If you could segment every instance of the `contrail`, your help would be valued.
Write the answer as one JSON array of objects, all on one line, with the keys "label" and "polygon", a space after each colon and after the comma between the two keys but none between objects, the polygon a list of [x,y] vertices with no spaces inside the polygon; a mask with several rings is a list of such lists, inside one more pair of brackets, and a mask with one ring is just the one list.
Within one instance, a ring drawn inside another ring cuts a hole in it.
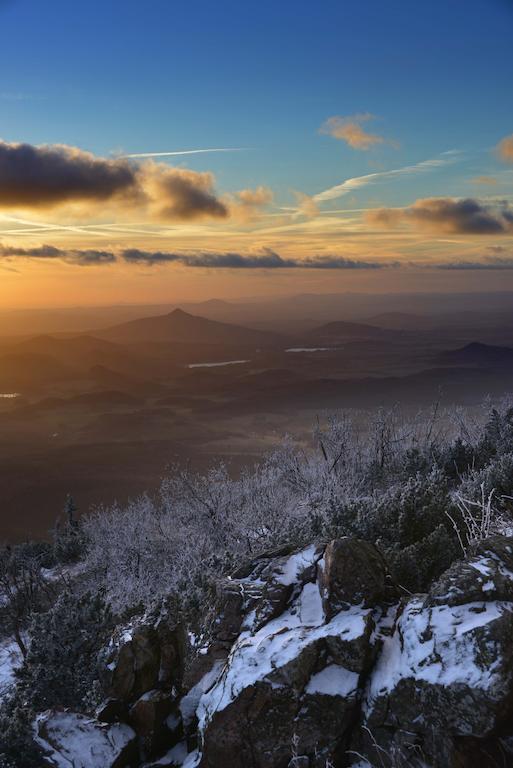
[{"label": "contrail", "polygon": [[157,157],[176,156],[207,153],[230,152],[244,151],[248,148],[208,148],[206,149],[199,149],[175,151],[154,152],[136,153],[122,155],[119,157],[128,158],[146,158]]},{"label": "contrail", "polygon": [[[413,165],[387,171],[377,172],[358,177],[348,179],[340,184],[332,187],[314,195],[313,200],[318,203],[335,199],[352,192],[366,185],[382,182],[391,181],[395,179],[428,171],[456,162],[457,158],[436,158],[429,160],[423,161]],[[442,153],[448,155],[458,153],[454,151]]]}]

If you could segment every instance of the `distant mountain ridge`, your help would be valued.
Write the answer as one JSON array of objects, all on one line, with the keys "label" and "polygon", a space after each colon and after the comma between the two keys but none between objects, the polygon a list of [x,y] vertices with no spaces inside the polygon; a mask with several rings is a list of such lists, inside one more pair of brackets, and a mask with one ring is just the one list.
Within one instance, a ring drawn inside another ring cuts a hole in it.
[{"label": "distant mountain ridge", "polygon": [[472,342],[458,349],[445,352],[440,355],[441,362],[462,366],[491,366],[496,367],[513,366],[513,348],[500,346],[489,345],[478,342]]},{"label": "distant mountain ridge", "polygon": [[333,321],[314,328],[306,335],[311,339],[333,341],[346,339],[351,340],[383,338],[385,336],[395,335],[396,331],[390,331],[374,325],[344,321]]},{"label": "distant mountain ridge", "polygon": [[170,313],[138,319],[95,332],[96,337],[106,340],[124,344],[137,342],[184,343],[203,343],[248,346],[276,346],[284,343],[284,339],[277,334],[208,319],[186,312],[180,309],[175,309]]}]

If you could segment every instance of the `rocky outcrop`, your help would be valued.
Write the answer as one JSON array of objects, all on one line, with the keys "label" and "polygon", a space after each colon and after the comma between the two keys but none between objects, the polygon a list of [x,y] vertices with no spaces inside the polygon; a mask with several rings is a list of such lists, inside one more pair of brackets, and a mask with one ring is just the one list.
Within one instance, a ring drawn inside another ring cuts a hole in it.
[{"label": "rocky outcrop", "polygon": [[151,759],[178,742],[182,736],[181,719],[177,717],[179,699],[182,693],[186,639],[183,626],[176,623],[168,609],[163,608],[157,615],[146,616],[118,631],[100,659],[100,677],[107,699],[97,711],[97,719],[109,723],[122,721],[128,724],[136,734],[140,760]]},{"label": "rocky outcrop", "polygon": [[[508,738],[513,732],[513,541],[498,537],[474,546],[466,560],[454,564],[433,586],[427,595],[414,596],[397,607],[392,632],[382,640],[380,652],[366,691],[365,722],[377,743],[393,751],[403,742],[403,751],[422,757],[430,765],[441,767],[513,765],[513,754],[508,755]],[[367,743],[366,752],[376,760],[377,749]]]},{"label": "rocky outcrop", "polygon": [[[240,568],[231,578],[219,583],[207,641],[195,641],[193,659],[183,675],[183,633],[168,616],[162,626],[149,619],[116,635],[105,656],[103,678],[108,698],[98,715],[111,726],[88,721],[88,727],[110,739],[114,728],[122,728],[128,741],[123,749],[138,747],[137,765],[200,768],[333,768],[357,767],[488,768],[513,765],[513,539],[493,537],[471,547],[466,558],[454,564],[426,593],[401,598],[391,583],[383,557],[372,544],[347,537],[297,550],[284,549],[263,555]],[[52,748],[57,755],[61,748],[54,738]],[[130,765],[111,761],[106,767]],[[131,760],[122,750],[119,760]]]},{"label": "rocky outcrop", "polygon": [[[200,740],[196,761],[201,768],[286,768],[299,765],[312,767],[360,765],[421,765],[436,768],[471,768],[478,766],[513,765],[509,738],[513,730],[513,541],[500,536],[472,547],[467,559],[454,564],[427,593],[399,600],[390,585],[384,560],[371,544],[351,539],[339,539],[324,546],[268,561],[264,571],[273,583],[288,582],[289,591],[280,613],[269,609],[269,620],[260,622],[258,607],[269,587],[260,584],[260,596],[246,605],[240,633],[216,682],[200,699],[198,709]],[[264,570],[261,566],[239,581],[238,591],[254,592]]]},{"label": "rocky outcrop", "polygon": [[158,688],[170,690],[174,687],[179,689],[182,683],[185,641],[185,634],[182,626],[175,623],[172,617],[165,613],[156,617],[148,617],[118,631],[103,655],[100,666],[100,677],[104,691],[109,698],[125,702],[132,702],[149,690]]},{"label": "rocky outcrop", "polygon": [[324,768],[328,760],[334,761],[347,750],[354,724],[359,717],[364,682],[372,666],[376,647],[373,639],[377,624],[384,617],[387,582],[386,565],[376,549],[365,542],[347,539],[334,541],[325,546],[311,546],[299,552],[258,563],[248,576],[237,580],[238,592],[252,594],[244,608],[241,632],[230,652],[229,658],[213,687],[201,699],[197,710],[201,737],[199,764],[203,768],[216,768],[228,765],[238,768],[285,768],[294,756],[313,768]]}]

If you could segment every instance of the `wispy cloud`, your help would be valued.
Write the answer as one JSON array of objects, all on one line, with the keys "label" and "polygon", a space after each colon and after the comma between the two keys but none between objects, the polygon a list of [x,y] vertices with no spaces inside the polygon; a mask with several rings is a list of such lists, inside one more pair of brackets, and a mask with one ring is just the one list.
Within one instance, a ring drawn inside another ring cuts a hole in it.
[{"label": "wispy cloud", "polygon": [[0,92],[0,100],[16,102],[31,100],[40,100],[45,97],[41,95],[37,95],[29,93],[21,92],[7,92],[3,91],[5,92]]},{"label": "wispy cloud", "polygon": [[179,156],[209,153],[225,153],[247,151],[248,148],[203,148],[201,149],[171,151],[151,152],[134,153],[118,155],[118,157],[127,158],[142,158],[165,157]]},{"label": "wispy cloud", "polygon": [[513,270],[513,257],[509,258],[487,258],[482,261],[465,261],[463,260],[431,265],[435,268],[443,270],[455,271],[459,270],[464,271],[479,271],[486,270],[490,271],[499,270]]},{"label": "wispy cloud", "polygon": [[320,133],[329,135],[336,139],[344,141],[353,149],[366,151],[377,145],[387,143],[396,146],[396,143],[386,139],[380,135],[366,131],[361,124],[376,119],[371,113],[360,113],[344,117],[342,116],[333,116],[327,119],[320,129]]},{"label": "wispy cloud", "polygon": [[477,184],[487,186],[497,186],[498,182],[497,178],[490,176],[484,175],[471,178],[471,182]]},{"label": "wispy cloud", "polygon": [[339,184],[329,188],[313,196],[314,202],[319,203],[338,198],[356,191],[366,186],[386,182],[417,175],[439,169],[456,162],[457,156],[456,150],[441,157],[422,161],[416,164],[386,171],[381,171],[357,177],[350,178]]},{"label": "wispy cloud", "polygon": [[501,160],[508,163],[513,163],[513,133],[500,141],[496,148],[496,150]]}]

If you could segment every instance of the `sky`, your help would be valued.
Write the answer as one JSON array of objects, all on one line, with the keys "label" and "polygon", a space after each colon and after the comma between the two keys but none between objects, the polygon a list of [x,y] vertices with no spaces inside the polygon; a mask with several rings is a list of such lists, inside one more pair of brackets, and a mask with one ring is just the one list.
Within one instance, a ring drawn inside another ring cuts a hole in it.
[{"label": "sky", "polygon": [[132,2],[0,0],[0,307],[64,306],[74,304],[141,303],[316,291],[364,291],[503,290],[513,283],[513,0],[433,0],[427,5],[404,0],[237,2]]}]

